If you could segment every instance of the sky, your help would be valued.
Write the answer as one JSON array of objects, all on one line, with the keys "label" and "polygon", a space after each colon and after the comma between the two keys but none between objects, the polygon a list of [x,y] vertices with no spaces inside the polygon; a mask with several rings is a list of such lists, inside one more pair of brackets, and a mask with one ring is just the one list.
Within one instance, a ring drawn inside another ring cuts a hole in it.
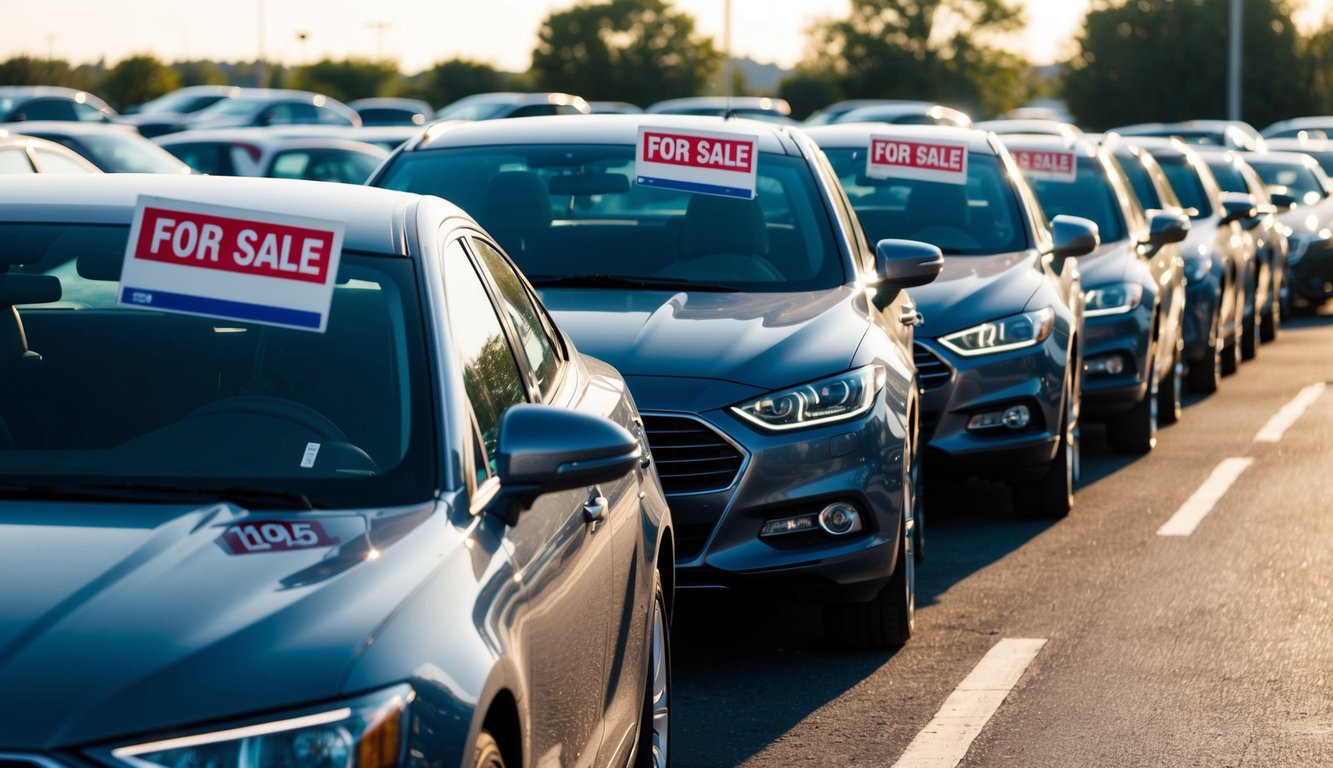
[{"label": "sky", "polygon": [[[341,0],[0,0],[0,61],[17,55],[63,58],[77,64],[104,59],[109,65],[134,54],[149,53],[168,61],[187,59],[254,60],[262,52],[265,59],[295,66],[325,58],[392,58],[406,74],[422,71],[438,61],[459,57],[483,61],[506,71],[526,71],[541,21],[553,11],[572,7],[574,0]],[[791,67],[802,58],[806,30],[816,19],[847,15],[851,0],[731,0],[733,55]],[[1020,0],[1028,19],[1027,29],[1010,43],[1040,65],[1068,57],[1089,0]],[[695,16],[700,31],[722,44],[725,0],[674,0],[674,6]],[[1296,0],[1303,9],[1297,20],[1310,24],[1333,6],[1333,0]]]}]

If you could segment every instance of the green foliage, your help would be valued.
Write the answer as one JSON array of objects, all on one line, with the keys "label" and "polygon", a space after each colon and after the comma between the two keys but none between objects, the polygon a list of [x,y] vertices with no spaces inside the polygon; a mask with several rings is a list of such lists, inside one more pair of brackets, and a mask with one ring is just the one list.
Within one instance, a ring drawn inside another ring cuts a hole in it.
[{"label": "green foliage", "polygon": [[65,85],[72,70],[68,61],[41,59],[29,56],[17,56],[0,63],[0,85]]},{"label": "green foliage", "polygon": [[391,62],[356,58],[337,61],[325,59],[314,64],[292,68],[284,80],[287,87],[318,92],[342,101],[390,94],[400,75],[396,65]]},{"label": "green foliage", "polygon": [[1027,99],[1026,64],[1020,57],[1003,51],[989,40],[1022,28],[1023,14],[1013,0],[852,0],[850,17],[817,23],[810,32],[810,53],[802,68],[808,75],[836,82],[844,98],[897,98],[931,100],[962,106],[980,116],[994,114],[1022,103]]},{"label": "green foliage", "polygon": [[[1229,0],[1117,0],[1090,12],[1078,42],[1080,48],[1065,77],[1064,95],[1072,113],[1086,126],[1098,128],[1145,121],[1175,121],[1193,118],[1221,118],[1226,116]],[[1307,110],[1308,101],[1297,56],[1298,38],[1286,0],[1242,0],[1243,43],[1242,118],[1259,126]]]},{"label": "green foliage", "polygon": [[792,118],[802,121],[817,109],[843,99],[843,94],[837,82],[833,78],[812,74],[799,70],[797,74],[783,79],[779,85],[778,96],[788,101],[792,109]]},{"label": "green foliage", "polygon": [[462,97],[474,94],[504,90],[508,86],[504,75],[489,65],[465,59],[452,59],[437,63],[430,69],[410,79],[400,91],[401,95],[420,98],[438,107],[445,106]]},{"label": "green foliage", "polygon": [[533,53],[531,73],[537,89],[567,91],[592,100],[621,100],[642,104],[701,93],[723,58],[709,38],[696,36],[694,17],[674,10],[666,0],[611,0],[600,3],[584,3],[546,17],[539,31],[539,42]]},{"label": "green foliage", "polygon": [[140,104],[181,87],[181,78],[177,72],[154,56],[144,54],[124,59],[108,70],[97,89],[97,94],[118,110]]},{"label": "green foliage", "polygon": [[231,81],[226,72],[215,62],[199,60],[172,63],[172,67],[176,72],[179,78],[181,87],[204,85],[229,85]]}]

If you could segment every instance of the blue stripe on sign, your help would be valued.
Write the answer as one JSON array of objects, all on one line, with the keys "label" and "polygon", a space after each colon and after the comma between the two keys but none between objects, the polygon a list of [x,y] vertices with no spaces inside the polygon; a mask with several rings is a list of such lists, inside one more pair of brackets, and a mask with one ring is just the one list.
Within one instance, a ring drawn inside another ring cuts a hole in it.
[{"label": "blue stripe on sign", "polygon": [[237,320],[245,320],[303,328],[318,329],[321,323],[321,313],[240,302],[123,286],[120,302],[144,307],[178,311]]},{"label": "blue stripe on sign", "polygon": [[638,176],[636,180],[638,184],[655,187],[691,192],[749,199],[754,197],[753,190],[746,188],[739,188],[662,178]]}]

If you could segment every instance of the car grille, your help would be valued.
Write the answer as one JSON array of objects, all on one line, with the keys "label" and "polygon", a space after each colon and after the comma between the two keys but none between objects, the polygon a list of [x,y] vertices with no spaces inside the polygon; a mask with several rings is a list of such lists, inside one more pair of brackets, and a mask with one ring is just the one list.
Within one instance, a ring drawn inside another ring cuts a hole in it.
[{"label": "car grille", "polygon": [[732,485],[744,461],[743,454],[714,430],[699,421],[681,417],[644,415],[643,420],[650,448],[665,492],[669,495],[722,491]]},{"label": "car grille", "polygon": [[947,384],[951,377],[952,371],[948,364],[930,349],[919,343],[914,343],[913,352],[913,358],[917,370],[918,382],[922,391],[934,389]]}]

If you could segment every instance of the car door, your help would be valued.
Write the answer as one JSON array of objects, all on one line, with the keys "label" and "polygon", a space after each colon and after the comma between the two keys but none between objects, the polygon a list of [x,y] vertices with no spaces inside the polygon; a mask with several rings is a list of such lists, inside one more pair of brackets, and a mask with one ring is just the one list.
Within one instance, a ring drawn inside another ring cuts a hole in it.
[{"label": "car door", "polygon": [[[597,512],[597,489],[580,489],[541,496],[506,534],[524,604],[514,622],[525,671],[532,764],[593,765],[600,745],[607,661],[608,629],[612,620],[613,550],[611,532]],[[562,381],[562,360],[539,357],[540,341],[515,332],[512,314],[483,260],[476,240],[454,239],[443,250],[445,284],[450,325],[464,360],[465,382],[485,449],[493,464],[500,418],[508,407],[521,402],[541,401],[540,393]],[[538,364],[528,362],[538,354]]]}]

